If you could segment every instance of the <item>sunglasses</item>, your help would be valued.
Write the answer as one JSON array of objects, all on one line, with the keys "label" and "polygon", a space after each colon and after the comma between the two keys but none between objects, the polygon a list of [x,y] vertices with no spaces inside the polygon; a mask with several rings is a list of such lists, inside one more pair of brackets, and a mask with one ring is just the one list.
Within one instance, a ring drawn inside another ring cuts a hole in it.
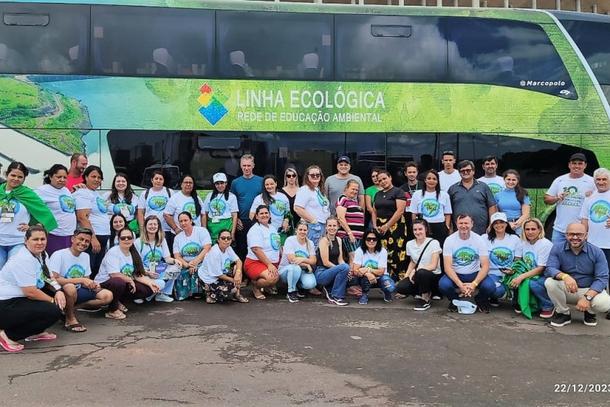
[{"label": "sunglasses", "polygon": [[227,241],[231,241],[232,239],[232,237],[230,236],[223,236],[219,237],[219,240]]},{"label": "sunglasses", "polygon": [[285,177],[288,178],[296,178],[297,176],[296,174],[292,173],[289,173],[285,174]]},{"label": "sunglasses", "polygon": [[133,236],[121,236],[119,239],[122,241],[128,241],[133,240]]},{"label": "sunglasses", "polygon": [[308,174],[309,177],[314,178],[320,178],[321,176],[321,174],[319,173],[312,173]]},{"label": "sunglasses", "polygon": [[378,239],[374,237],[367,237],[366,240],[368,242],[376,242]]}]

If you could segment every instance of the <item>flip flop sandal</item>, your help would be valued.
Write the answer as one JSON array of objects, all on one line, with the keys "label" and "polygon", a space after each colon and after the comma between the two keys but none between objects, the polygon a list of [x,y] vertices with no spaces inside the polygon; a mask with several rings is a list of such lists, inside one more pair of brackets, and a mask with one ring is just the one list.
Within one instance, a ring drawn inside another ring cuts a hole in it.
[{"label": "flip flop sandal", "polygon": [[122,312],[124,313],[128,312],[128,308],[122,304],[119,304],[119,305],[118,309]]},{"label": "flip flop sandal", "polygon": [[239,295],[235,295],[233,298],[233,301],[241,303],[249,303],[249,300],[242,295],[240,293]]},{"label": "flip flop sandal", "polygon": [[126,316],[124,313],[118,314],[119,315],[113,313],[107,312],[106,314],[105,312],[105,317],[109,319],[120,320],[122,320],[126,318]]},{"label": "flip flop sandal", "polygon": [[23,350],[24,349],[24,345],[19,344],[15,345],[8,343],[5,339],[0,336],[0,346],[6,351],[12,353],[19,352]]},{"label": "flip flop sandal", "polygon": [[64,328],[66,331],[74,333],[82,333],[87,331],[87,328],[82,325],[83,324],[77,323],[75,324],[65,325]]},{"label": "flip flop sandal", "polygon": [[31,342],[44,341],[51,341],[56,339],[57,337],[55,334],[51,333],[41,333],[43,334],[35,335],[26,338],[25,341]]}]

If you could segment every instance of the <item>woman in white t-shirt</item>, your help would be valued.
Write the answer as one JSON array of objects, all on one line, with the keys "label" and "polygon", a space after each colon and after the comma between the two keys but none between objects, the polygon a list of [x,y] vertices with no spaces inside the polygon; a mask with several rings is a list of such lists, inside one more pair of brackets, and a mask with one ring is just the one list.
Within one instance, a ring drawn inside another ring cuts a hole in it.
[{"label": "woman in white t-shirt", "polygon": [[52,279],[45,261],[46,256],[45,251],[47,240],[47,233],[43,227],[34,225],[25,232],[25,246],[20,248],[8,261],[0,272],[0,347],[9,352],[19,352],[25,347],[17,342],[24,339],[31,341],[46,341],[55,339],[57,335],[44,331],[61,318],[66,301],[60,285]]},{"label": "woman in white t-shirt", "polygon": [[211,238],[209,232],[204,227],[196,226],[189,211],[183,211],[178,216],[178,222],[181,232],[175,236],[173,249],[174,257],[183,267],[175,283],[175,296],[177,300],[183,300],[190,297],[199,298],[202,296],[202,290],[198,283],[197,274],[197,269],[211,248]]},{"label": "woman in white t-shirt", "polygon": [[135,246],[142,259],[145,271],[148,276],[159,284],[163,282],[164,288],[155,296],[155,300],[159,302],[173,302],[172,294],[175,280],[179,273],[181,268],[186,266],[186,262],[177,260],[172,257],[161,226],[161,222],[157,216],[153,215],[149,215],[143,222],[143,232],[139,238],[135,240]]},{"label": "woman in white t-shirt", "polygon": [[[528,271],[512,279],[510,285],[512,289],[517,290],[524,281],[529,278],[529,287],[532,293],[536,296],[541,310],[540,317],[546,319],[552,318],[554,306],[548,295],[545,285],[546,278],[544,275],[545,268],[553,245],[551,241],[545,238],[544,228],[542,222],[536,218],[530,218],[523,222],[521,239],[522,243],[521,249],[523,262],[527,265]],[[514,302],[513,304],[515,312],[521,314],[521,309],[518,303]]]},{"label": "woman in white t-shirt", "polygon": [[316,280],[313,272],[316,265],[316,260],[315,247],[312,241],[307,238],[308,226],[306,221],[301,221],[297,224],[296,235],[287,238],[283,247],[281,259],[279,266],[279,274],[282,281],[288,285],[287,299],[293,304],[299,301],[299,297],[297,289],[297,283],[303,290],[310,290],[316,287]]},{"label": "woman in white t-shirt", "polygon": [[397,292],[403,295],[407,295],[419,296],[413,309],[417,311],[424,311],[430,309],[432,294],[438,287],[438,283],[441,276],[440,258],[442,251],[439,241],[429,236],[429,225],[424,219],[414,219],[412,227],[415,238],[407,243],[407,254],[410,258],[410,260],[405,277],[397,284]]},{"label": "woman in white t-shirt", "polygon": [[151,181],[152,187],[142,192],[138,201],[137,216],[141,234],[144,233],[144,222],[146,217],[153,215],[158,217],[161,222],[162,227],[168,247],[173,247],[173,233],[164,218],[163,213],[171,197],[175,192],[165,186],[165,177],[164,173],[161,169],[153,170]]},{"label": "woman in white t-shirt", "polygon": [[512,270],[514,261],[521,257],[521,243],[519,238],[515,233],[509,223],[506,215],[502,212],[496,212],[491,216],[490,225],[487,230],[487,234],[482,236],[488,245],[489,257],[489,271],[488,276],[494,281],[496,289],[494,293],[490,298],[490,305],[497,307],[499,305],[498,300],[504,296],[507,291],[501,281],[506,272]]},{"label": "woman in white t-shirt", "polygon": [[133,190],[126,174],[118,172],[114,177],[112,183],[111,190],[104,195],[107,205],[108,216],[110,217],[114,214],[120,214],[124,216],[130,229],[135,233],[139,233],[139,229],[137,223],[136,214],[138,202],[138,199]]},{"label": "woman in white t-shirt", "polygon": [[370,230],[364,233],[360,247],[354,252],[354,258],[351,270],[351,284],[357,283],[361,286],[362,294],[359,299],[359,304],[364,305],[368,304],[368,294],[371,288],[376,287],[381,289],[383,293],[385,302],[391,302],[396,289],[396,285],[388,273],[388,255],[387,251],[382,244],[380,235],[374,230]]},{"label": "woman in white t-shirt", "polygon": [[125,228],[119,232],[119,245],[111,248],[106,254],[95,280],[103,288],[110,290],[113,294],[113,300],[109,305],[109,309],[105,316],[111,319],[124,319],[128,308],[124,305],[127,300],[151,299],[165,287],[163,281],[156,281],[147,276],[140,256],[134,244],[134,234],[129,228]]},{"label": "woman in white t-shirt", "polygon": [[278,266],[280,258],[281,239],[279,233],[272,228],[270,224],[270,213],[269,208],[265,205],[260,205],[255,212],[255,222],[247,233],[248,252],[245,260],[244,269],[246,274],[252,283],[253,296],[260,301],[266,298],[262,291],[263,287],[272,289],[279,280]]},{"label": "woman in white t-shirt", "polygon": [[240,294],[240,287],[242,280],[242,262],[230,246],[233,239],[231,231],[227,229],[219,231],[217,243],[210,250],[204,259],[198,271],[198,275],[204,284],[204,288],[206,295],[206,303],[212,303],[223,302],[230,300],[242,303],[247,303],[250,301]]},{"label": "woman in white t-shirt", "polygon": [[76,203],[76,213],[78,224],[83,227],[92,230],[94,233],[91,240],[91,245],[87,252],[90,256],[92,278],[94,278],[98,272],[106,251],[108,239],[110,234],[110,227],[107,212],[106,203],[101,192],[99,191],[103,178],[103,171],[97,166],[89,165],[83,173],[83,178],[85,182],[85,188],[81,188],[75,191],[73,195]]},{"label": "woman in white t-shirt", "polygon": [[250,219],[253,220],[254,218],[256,208],[261,205],[266,205],[269,207],[271,219],[270,223],[273,228],[280,233],[286,234],[290,228],[290,203],[288,197],[283,193],[278,191],[278,185],[277,178],[273,175],[266,175],[263,179],[263,192],[255,197],[250,209]]},{"label": "woman in white t-shirt", "polygon": [[202,224],[206,226],[211,236],[212,244],[216,243],[220,230],[230,230],[232,234],[232,239],[235,239],[235,235],[239,210],[236,196],[228,190],[227,183],[227,176],[223,173],[217,173],[213,175],[214,190],[206,196],[203,205]]},{"label": "woman in white t-shirt", "polygon": [[441,190],[438,173],[436,170],[432,169],[427,172],[425,176],[425,189],[415,191],[412,198],[409,211],[412,213],[413,219],[421,218],[427,221],[430,232],[430,236],[438,241],[441,246],[450,233],[452,208],[449,196],[446,191]]},{"label": "woman in white t-shirt", "polygon": [[312,165],[306,169],[303,178],[303,186],[300,187],[296,195],[294,205],[294,210],[301,218],[309,223],[308,237],[314,244],[317,248],[320,239],[324,232],[325,223],[330,214],[330,204],[329,200],[324,194],[322,186],[324,183],[324,176],[320,167],[316,165]]},{"label": "woman in white t-shirt", "polygon": [[55,164],[51,168],[44,172],[43,185],[35,190],[38,195],[51,211],[57,222],[58,226],[53,232],[48,235],[47,249],[46,250],[49,256],[58,250],[71,247],[71,238],[76,228],[76,208],[75,201],[69,189],[65,186],[68,173],[67,168],[60,164]]},{"label": "woman in white t-shirt", "polygon": [[181,230],[178,217],[182,212],[186,211],[190,213],[191,217],[197,226],[206,226],[202,221],[203,205],[201,198],[199,198],[193,177],[189,175],[184,175],[180,182],[181,190],[173,194],[169,200],[163,214],[164,218],[174,235],[180,234]]}]

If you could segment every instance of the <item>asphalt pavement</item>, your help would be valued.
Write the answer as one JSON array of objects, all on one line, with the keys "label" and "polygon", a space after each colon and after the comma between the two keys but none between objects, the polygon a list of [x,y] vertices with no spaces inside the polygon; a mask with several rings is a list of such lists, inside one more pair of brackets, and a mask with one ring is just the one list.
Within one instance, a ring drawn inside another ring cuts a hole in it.
[{"label": "asphalt pavement", "polygon": [[529,320],[515,314],[507,303],[488,314],[461,315],[446,312],[446,301],[436,302],[430,310],[423,312],[412,311],[413,299],[399,300],[386,305],[378,294],[365,307],[352,300],[348,307],[333,306],[318,298],[311,298],[292,305],[280,294],[265,301],[252,300],[249,304],[210,304],[193,300],[168,304],[129,304],[128,318],[122,322],[105,319],[103,313],[78,315],[89,330],[82,334],[64,332],[59,324],[50,329],[60,337],[54,342],[28,344],[22,354],[0,353],[0,406],[172,406],[185,405],[218,406],[289,406],[390,406],[433,405],[486,406],[493,405],[606,405],[610,399],[609,351],[610,321],[601,318],[597,327],[583,326],[581,313],[573,311],[573,324],[555,329],[539,319]]}]

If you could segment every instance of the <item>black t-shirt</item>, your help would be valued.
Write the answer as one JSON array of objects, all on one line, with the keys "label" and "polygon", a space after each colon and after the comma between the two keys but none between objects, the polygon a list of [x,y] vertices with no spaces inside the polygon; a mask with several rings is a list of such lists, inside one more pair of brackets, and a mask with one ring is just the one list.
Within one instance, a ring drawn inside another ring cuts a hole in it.
[{"label": "black t-shirt", "polygon": [[400,200],[405,201],[405,195],[404,191],[396,187],[392,187],[391,189],[386,192],[379,190],[375,196],[374,202],[374,206],[376,210],[378,217],[383,218],[390,218],[396,211],[397,207],[396,200]]}]

